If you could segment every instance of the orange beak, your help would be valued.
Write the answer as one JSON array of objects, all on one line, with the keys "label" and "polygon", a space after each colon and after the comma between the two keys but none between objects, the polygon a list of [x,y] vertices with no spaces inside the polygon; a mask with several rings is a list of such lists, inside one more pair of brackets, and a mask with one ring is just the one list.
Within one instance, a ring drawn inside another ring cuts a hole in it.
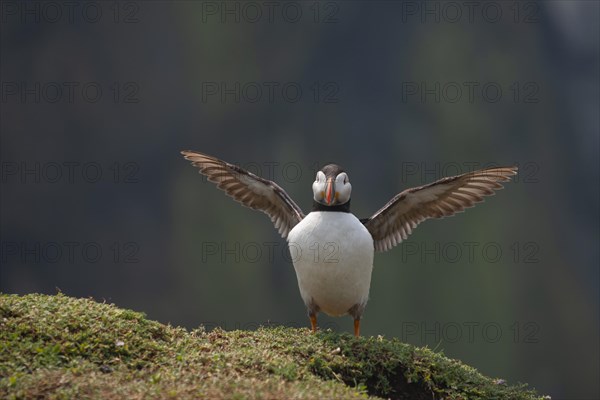
[{"label": "orange beak", "polygon": [[326,201],[327,205],[331,205],[334,198],[334,183],[333,178],[329,178],[327,181],[326,186]]}]

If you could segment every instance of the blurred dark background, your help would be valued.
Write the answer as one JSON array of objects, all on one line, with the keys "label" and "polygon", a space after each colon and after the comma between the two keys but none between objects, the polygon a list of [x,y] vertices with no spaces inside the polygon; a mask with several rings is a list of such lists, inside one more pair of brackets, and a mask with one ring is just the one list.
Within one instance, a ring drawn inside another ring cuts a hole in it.
[{"label": "blurred dark background", "polygon": [[[598,399],[599,349],[599,184],[599,5],[596,1],[482,2],[268,2],[1,2],[1,253],[0,290],[5,293],[57,293],[98,299],[146,313],[152,319],[176,325],[252,329],[262,324],[309,325],[286,247],[265,215],[240,207],[204,180],[180,155],[179,150],[192,149],[211,154],[277,181],[306,212],[311,207],[311,184],[317,167],[333,160],[348,169],[353,186],[353,208],[358,217],[367,217],[402,189],[490,165],[519,164],[521,173],[512,184],[482,205],[452,219],[424,222],[406,242],[392,251],[376,255],[370,300],[363,322],[364,335],[382,335],[433,348],[511,383],[525,382],[556,399]],[[322,318],[321,327],[351,332],[351,318]]]}]

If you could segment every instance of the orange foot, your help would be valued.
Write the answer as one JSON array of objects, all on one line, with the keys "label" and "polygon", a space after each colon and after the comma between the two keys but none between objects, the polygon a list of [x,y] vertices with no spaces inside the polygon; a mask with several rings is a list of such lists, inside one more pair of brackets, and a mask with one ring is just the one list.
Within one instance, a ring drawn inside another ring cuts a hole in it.
[{"label": "orange foot", "polygon": [[360,319],[355,319],[354,322],[354,333],[355,337],[359,337],[360,335]]},{"label": "orange foot", "polygon": [[316,315],[312,315],[310,316],[311,328],[313,333],[316,333],[317,329],[317,320]]}]

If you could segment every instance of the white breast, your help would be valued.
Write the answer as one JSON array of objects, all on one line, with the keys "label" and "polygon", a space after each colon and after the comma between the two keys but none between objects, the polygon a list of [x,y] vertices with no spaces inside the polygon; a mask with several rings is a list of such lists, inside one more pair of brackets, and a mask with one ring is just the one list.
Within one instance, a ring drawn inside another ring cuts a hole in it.
[{"label": "white breast", "polygon": [[346,314],[350,308],[357,304],[366,304],[368,299],[373,262],[374,246],[372,237],[362,223],[353,214],[342,212],[311,212],[291,230],[288,236],[288,243],[302,298],[307,305],[313,302],[327,315],[338,316]]}]

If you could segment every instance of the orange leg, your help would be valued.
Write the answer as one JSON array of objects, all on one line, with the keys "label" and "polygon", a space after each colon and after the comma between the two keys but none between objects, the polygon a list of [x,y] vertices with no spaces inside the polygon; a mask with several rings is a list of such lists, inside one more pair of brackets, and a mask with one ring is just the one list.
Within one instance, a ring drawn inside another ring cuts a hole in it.
[{"label": "orange leg", "polygon": [[360,336],[360,319],[355,319],[354,322],[354,334],[357,338],[358,337]]},{"label": "orange leg", "polygon": [[317,326],[317,319],[316,315],[310,315],[311,328],[314,334],[315,332],[316,334]]}]

